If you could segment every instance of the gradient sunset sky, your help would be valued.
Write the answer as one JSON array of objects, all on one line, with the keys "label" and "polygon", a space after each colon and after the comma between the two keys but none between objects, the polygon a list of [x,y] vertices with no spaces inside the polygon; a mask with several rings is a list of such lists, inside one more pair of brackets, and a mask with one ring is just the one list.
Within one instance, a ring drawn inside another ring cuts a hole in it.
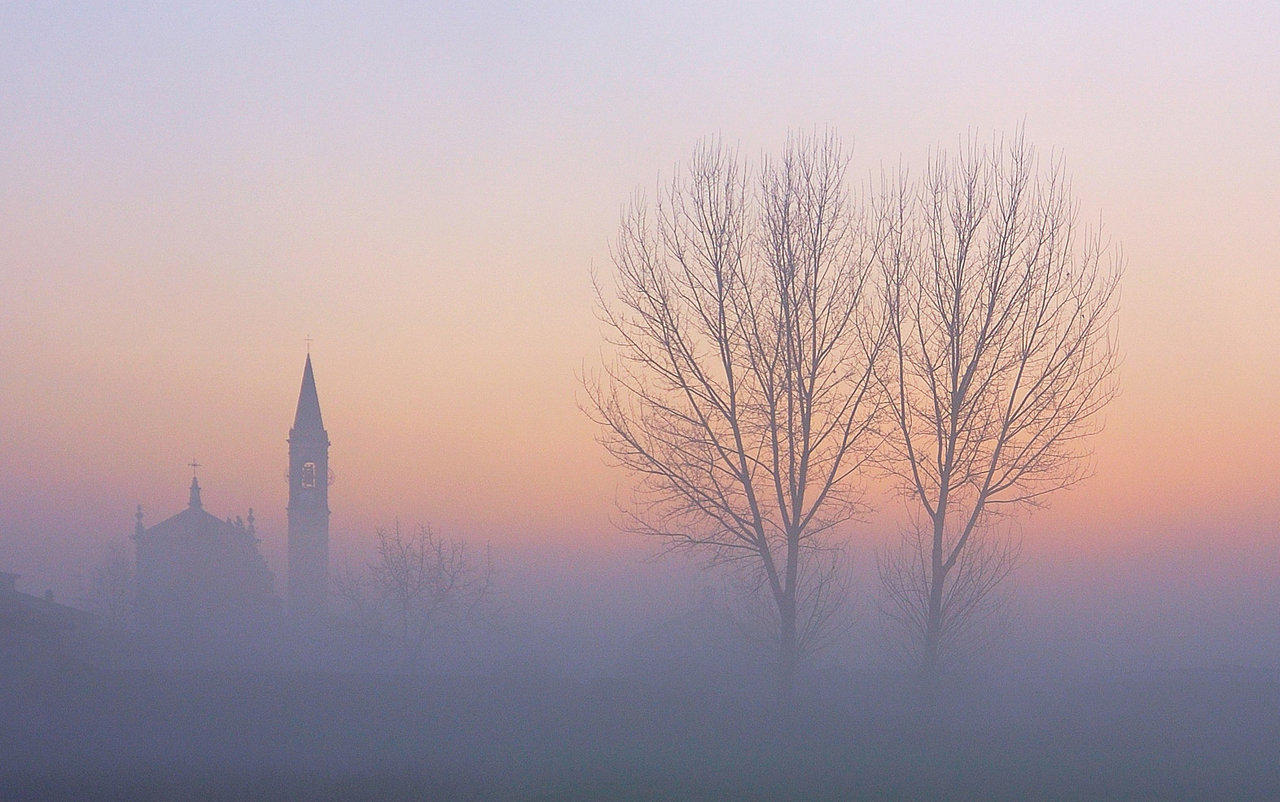
[{"label": "gradient sunset sky", "polygon": [[336,476],[331,498],[336,552],[356,550],[396,517],[495,542],[610,549],[619,539],[609,518],[627,477],[609,468],[578,405],[578,373],[598,355],[589,271],[605,269],[622,207],[638,189],[651,189],[703,136],[719,134],[750,153],[780,145],[789,129],[834,126],[853,146],[856,171],[923,162],[928,147],[1022,126],[1043,153],[1063,156],[1087,220],[1100,218],[1128,261],[1121,304],[1121,390],[1096,445],[1095,476],[1026,519],[1028,546],[1053,551],[1276,542],[1280,523],[1280,5],[1002,4],[945,12],[927,5],[656,3],[606,11],[580,6],[295,4],[257,8],[7,3],[0,10],[0,568],[61,583],[103,543],[127,537],[138,502],[153,523],[184,506],[191,457],[199,459],[207,507],[222,516],[256,508],[268,558],[282,574],[287,437],[309,336]]}]

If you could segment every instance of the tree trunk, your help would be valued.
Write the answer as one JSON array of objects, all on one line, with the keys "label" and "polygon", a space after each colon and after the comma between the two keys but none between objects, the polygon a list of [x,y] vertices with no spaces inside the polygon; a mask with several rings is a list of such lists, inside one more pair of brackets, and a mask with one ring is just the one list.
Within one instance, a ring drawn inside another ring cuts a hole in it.
[{"label": "tree trunk", "polygon": [[924,669],[927,681],[932,684],[939,676],[941,665],[941,640],[943,624],[942,602],[945,573],[943,558],[943,537],[945,522],[940,509],[934,523],[931,568],[929,579],[929,595],[925,639]]},{"label": "tree trunk", "polygon": [[923,668],[927,679],[932,680],[938,675],[940,668],[940,648],[941,630],[940,593],[936,591],[940,586],[936,585],[931,589],[929,615],[926,627],[924,661]]},{"label": "tree trunk", "polygon": [[799,650],[795,604],[794,599],[784,599],[780,607],[779,670],[778,683],[779,698],[790,700],[794,693],[795,677],[799,659]]}]

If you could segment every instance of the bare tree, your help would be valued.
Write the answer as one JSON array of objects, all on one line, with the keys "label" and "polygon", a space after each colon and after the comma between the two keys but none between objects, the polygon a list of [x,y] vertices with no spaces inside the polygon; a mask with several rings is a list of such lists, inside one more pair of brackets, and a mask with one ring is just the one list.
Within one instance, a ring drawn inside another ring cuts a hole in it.
[{"label": "bare tree", "polygon": [[81,602],[87,610],[95,615],[106,625],[121,629],[132,629],[136,623],[136,583],[133,564],[127,550],[118,543],[112,542],[107,545],[99,559],[90,569]]},{"label": "bare tree", "polygon": [[[825,543],[805,549],[796,580],[796,655],[810,660],[824,651],[838,647],[853,628],[855,621],[851,603],[855,593],[853,567],[847,551],[840,544]],[[729,612],[738,633],[761,646],[777,648],[779,633],[777,607],[766,577],[758,568],[744,561],[738,563],[726,590],[739,603],[730,605]]]},{"label": "bare tree", "polygon": [[1008,572],[1017,553],[991,540],[995,518],[1082,478],[1087,437],[1100,427],[1099,413],[1114,394],[1115,317],[1121,258],[1094,232],[1085,231],[1077,224],[1077,206],[1058,161],[1044,169],[1020,134],[1012,141],[983,146],[972,139],[958,155],[935,154],[920,182],[886,182],[877,209],[889,238],[879,256],[885,273],[892,356],[878,375],[894,426],[890,465],[923,515],[924,531],[909,535],[903,555],[881,561],[881,573],[895,613],[917,630],[926,670],[936,674],[940,660]]},{"label": "bare tree", "polygon": [[361,571],[343,571],[334,578],[335,595],[345,602],[357,625],[366,631],[395,643],[403,670],[414,671],[440,634],[442,625],[463,623],[474,618],[489,595],[492,583],[492,565],[487,549],[482,559],[477,560],[464,541],[443,539],[428,526],[422,526],[413,534],[403,534],[398,522],[391,530],[379,530],[376,558]]},{"label": "bare tree", "polygon": [[[950,667],[983,655],[999,630],[997,626],[1006,602],[1004,582],[1016,566],[1020,555],[1021,541],[1005,534],[985,531],[974,533],[947,574],[940,607],[942,614],[938,629],[936,648],[939,655],[945,655]],[[886,596],[880,610],[890,624],[883,645],[912,665],[929,666],[928,655],[932,569],[933,526],[908,527],[896,549],[887,550],[878,555],[878,569]]]},{"label": "bare tree", "polygon": [[830,618],[834,595],[825,591],[836,573],[825,569],[821,549],[831,547],[830,530],[856,513],[861,501],[851,481],[874,449],[878,405],[874,368],[887,334],[874,268],[879,239],[860,216],[847,179],[847,159],[836,135],[793,137],[779,157],[763,159],[756,178],[733,150],[715,142],[697,147],[690,163],[660,195],[652,215],[641,199],[626,214],[612,255],[617,291],[596,291],[611,350],[603,375],[587,379],[588,412],[603,427],[602,445],[640,480],[638,505],[626,512],[633,529],[706,555],[712,564],[734,563],[754,577],[771,607],[783,693],[789,692],[801,652]]}]

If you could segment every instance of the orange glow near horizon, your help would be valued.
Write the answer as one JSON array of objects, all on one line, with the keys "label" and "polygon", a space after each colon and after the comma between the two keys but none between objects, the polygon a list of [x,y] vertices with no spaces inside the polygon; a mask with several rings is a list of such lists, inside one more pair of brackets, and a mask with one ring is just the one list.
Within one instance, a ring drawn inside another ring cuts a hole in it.
[{"label": "orange glow near horizon", "polygon": [[[476,34],[484,43],[436,46],[429,59],[395,21],[347,20],[229,66],[225,53],[253,39],[253,25],[229,11],[211,35],[222,49],[184,52],[199,30],[132,52],[136,34],[73,19],[52,24],[67,49],[51,54],[24,46],[0,59],[11,108],[0,117],[0,568],[52,574],[56,556],[79,560],[103,542],[124,540],[139,502],[152,523],[182,508],[194,455],[211,511],[234,516],[254,507],[272,568],[283,571],[286,444],[309,334],[321,403],[332,442],[334,553],[355,554],[396,518],[502,543],[597,549],[618,543],[612,512],[628,478],[607,466],[592,425],[577,408],[579,372],[596,359],[599,336],[591,305],[590,270],[606,271],[620,208],[638,188],[648,189],[704,135],[720,132],[749,151],[781,142],[788,128],[832,124],[854,143],[856,170],[923,159],[926,148],[969,130],[1006,130],[1024,120],[1029,140],[1064,157],[1086,220],[1101,218],[1128,261],[1121,303],[1121,394],[1108,410],[1091,478],[1025,518],[1044,549],[1143,548],[1163,538],[1250,538],[1280,528],[1280,325],[1279,128],[1273,114],[1280,73],[1246,74],[1239,51],[1269,52],[1265,24],[1230,16],[1212,21],[1172,10],[1156,29],[1126,12],[1096,10],[1088,27],[1064,11],[1033,18],[987,10],[992,36],[1021,40],[1027,26],[1047,37],[1043,54],[1009,76],[1022,54],[955,53],[941,21],[919,31],[922,49],[860,47],[858,13],[803,31],[784,25],[798,52],[753,52],[763,19],[703,21],[736,47],[723,61],[662,42],[660,18],[592,20],[592,30],[630,24],[649,44],[605,38],[587,45],[557,30],[507,23]],[[345,66],[372,58],[389,76],[316,62],[311,39],[338,39]],[[550,51],[541,78],[528,75],[522,60]],[[880,32],[924,21],[874,21]]]}]

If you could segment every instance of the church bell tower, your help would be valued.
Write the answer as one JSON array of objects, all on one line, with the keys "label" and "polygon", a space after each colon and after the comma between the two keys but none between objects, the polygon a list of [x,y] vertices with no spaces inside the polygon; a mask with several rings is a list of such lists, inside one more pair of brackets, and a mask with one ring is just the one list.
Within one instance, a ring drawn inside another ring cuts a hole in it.
[{"label": "church bell tower", "polygon": [[311,361],[308,353],[294,421],[289,437],[288,572],[288,608],[293,618],[300,623],[313,622],[322,615],[327,594],[329,517],[328,496],[329,475],[328,460],[329,439],[323,425]]}]

